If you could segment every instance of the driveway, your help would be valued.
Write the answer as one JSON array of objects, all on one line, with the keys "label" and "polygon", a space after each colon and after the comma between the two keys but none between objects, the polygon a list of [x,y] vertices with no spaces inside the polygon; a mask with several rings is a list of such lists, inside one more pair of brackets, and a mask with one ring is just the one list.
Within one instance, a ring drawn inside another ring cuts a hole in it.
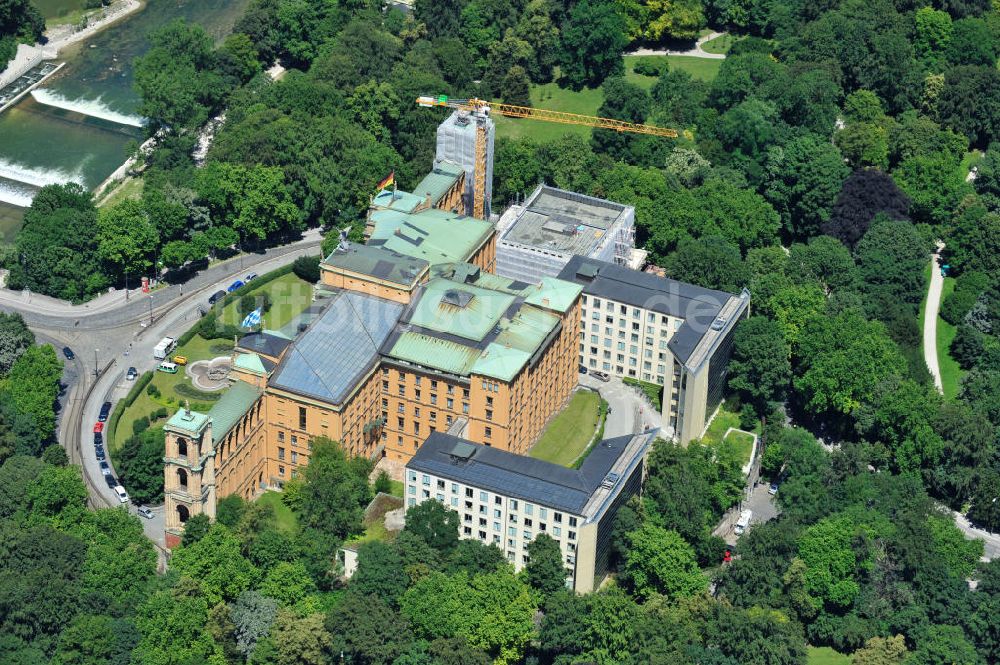
[{"label": "driveway", "polygon": [[713,531],[713,535],[722,537],[728,545],[735,545],[740,537],[735,534],[733,529],[740,514],[743,510],[750,510],[753,514],[750,522],[751,528],[755,525],[767,522],[778,516],[778,509],[774,497],[768,493],[768,483],[757,483],[751,488],[749,497],[745,499],[728,511]]},{"label": "driveway", "polygon": [[648,404],[629,387],[624,385],[620,378],[612,376],[607,383],[600,381],[588,374],[579,374],[579,384],[597,390],[608,403],[610,411],[605,424],[604,437],[609,438],[627,435],[660,427],[660,415],[649,408]]},{"label": "driveway", "polygon": [[944,247],[944,243],[939,243],[936,251],[931,257],[932,264],[930,284],[929,285],[923,325],[923,349],[925,362],[933,378],[936,389],[939,393],[943,393],[943,388],[937,351],[937,321],[944,279],[941,273],[940,262],[940,251]]}]

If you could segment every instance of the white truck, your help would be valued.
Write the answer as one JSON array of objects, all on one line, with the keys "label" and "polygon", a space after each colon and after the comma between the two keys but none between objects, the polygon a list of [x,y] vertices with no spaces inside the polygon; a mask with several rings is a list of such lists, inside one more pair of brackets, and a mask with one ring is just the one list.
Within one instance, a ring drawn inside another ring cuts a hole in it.
[{"label": "white truck", "polygon": [[168,355],[176,346],[176,342],[173,338],[165,337],[154,347],[153,354],[155,359],[161,360],[165,359]]},{"label": "white truck", "polygon": [[753,514],[751,510],[743,510],[734,528],[734,533],[738,536],[743,534],[749,526],[752,519]]}]

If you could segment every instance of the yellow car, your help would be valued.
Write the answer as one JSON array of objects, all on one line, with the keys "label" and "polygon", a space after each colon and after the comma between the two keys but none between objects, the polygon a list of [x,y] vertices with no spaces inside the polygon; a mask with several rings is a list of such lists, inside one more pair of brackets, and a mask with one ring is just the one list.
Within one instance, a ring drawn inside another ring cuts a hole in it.
[{"label": "yellow car", "polygon": [[172,358],[173,363],[180,365],[186,365],[188,361],[186,357],[181,355],[177,355]]}]

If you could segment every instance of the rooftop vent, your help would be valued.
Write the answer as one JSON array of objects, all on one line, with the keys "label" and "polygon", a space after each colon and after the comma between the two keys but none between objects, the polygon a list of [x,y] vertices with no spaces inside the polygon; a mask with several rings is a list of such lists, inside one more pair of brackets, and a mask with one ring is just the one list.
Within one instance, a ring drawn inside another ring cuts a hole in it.
[{"label": "rooftop vent", "polygon": [[573,224],[565,223],[551,220],[546,222],[542,226],[543,230],[567,236],[574,235],[577,231],[577,227]]},{"label": "rooftop vent", "polygon": [[463,308],[466,307],[473,297],[473,294],[469,292],[457,289],[447,289],[444,293],[440,302],[447,304]]},{"label": "rooftop vent", "polygon": [[620,478],[620,474],[614,472],[610,472],[601,483],[601,487],[605,489],[612,489],[616,485]]},{"label": "rooftop vent", "polygon": [[577,277],[590,281],[598,275],[598,268],[596,265],[587,263],[581,263],[576,273]]},{"label": "rooftop vent", "polygon": [[475,446],[466,442],[457,442],[448,454],[456,461],[467,461],[472,457],[476,450]]}]

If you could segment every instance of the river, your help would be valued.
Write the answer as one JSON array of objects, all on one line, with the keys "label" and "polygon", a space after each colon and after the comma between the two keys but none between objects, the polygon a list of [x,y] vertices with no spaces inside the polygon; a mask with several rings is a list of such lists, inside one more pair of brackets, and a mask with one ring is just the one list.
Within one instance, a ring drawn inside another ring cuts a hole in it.
[{"label": "river", "polygon": [[[145,7],[125,20],[102,31],[87,40],[64,49],[58,59],[67,63],[58,74],[44,83],[14,107],[0,115],[0,233],[5,241],[11,241],[20,227],[24,210],[37,190],[46,184],[75,181],[89,188],[95,188],[124,161],[129,143],[143,139],[142,119],[138,114],[139,99],[132,87],[132,59],[148,50],[148,32],[178,18],[197,23],[218,40],[224,39],[250,0],[147,0]],[[79,0],[43,0],[38,4],[48,18],[80,6]]]}]

